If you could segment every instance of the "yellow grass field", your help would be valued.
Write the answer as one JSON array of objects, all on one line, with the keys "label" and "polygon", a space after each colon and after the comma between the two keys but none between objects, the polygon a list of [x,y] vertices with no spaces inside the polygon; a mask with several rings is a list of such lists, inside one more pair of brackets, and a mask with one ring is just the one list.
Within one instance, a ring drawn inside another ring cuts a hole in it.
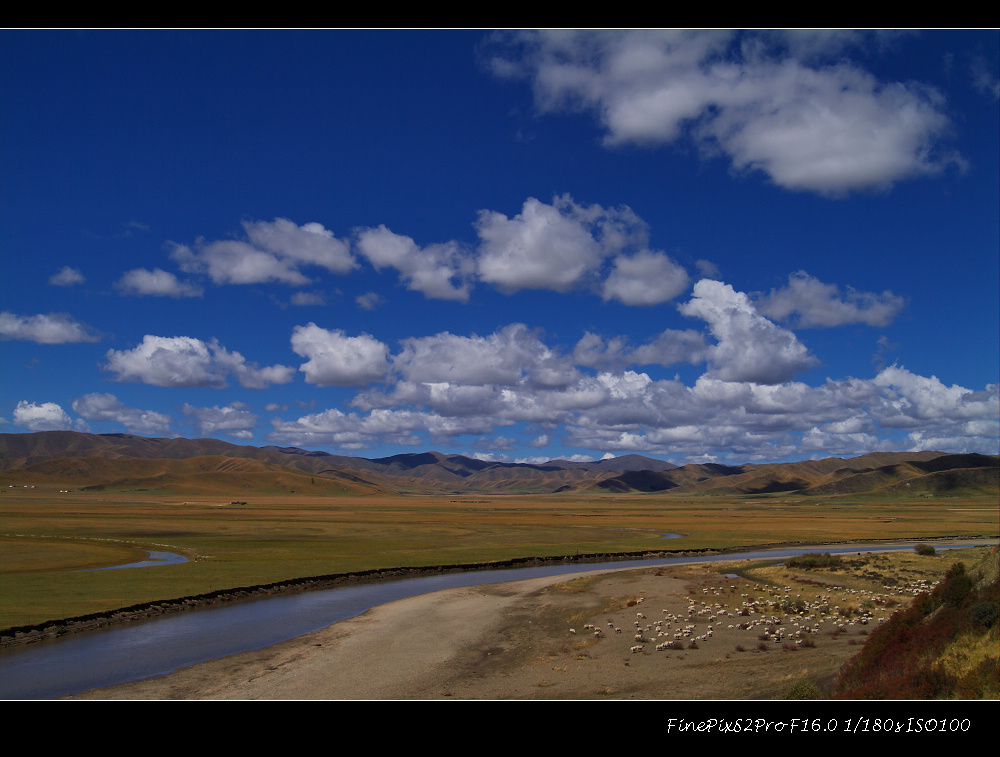
[{"label": "yellow grass field", "polygon": [[[522,557],[722,549],[781,543],[820,543],[949,537],[998,537],[996,497],[897,498],[881,496],[802,497],[785,494],[736,497],[673,496],[663,494],[441,495],[366,495],[362,496],[242,495],[238,504],[221,497],[119,492],[65,492],[41,486],[4,491],[0,513],[0,628],[15,627],[153,601],[290,579],[380,568],[492,562]],[[182,565],[96,572],[85,569],[135,562],[144,550],[169,551],[188,557]],[[681,534],[681,539],[664,539],[663,534]]]}]

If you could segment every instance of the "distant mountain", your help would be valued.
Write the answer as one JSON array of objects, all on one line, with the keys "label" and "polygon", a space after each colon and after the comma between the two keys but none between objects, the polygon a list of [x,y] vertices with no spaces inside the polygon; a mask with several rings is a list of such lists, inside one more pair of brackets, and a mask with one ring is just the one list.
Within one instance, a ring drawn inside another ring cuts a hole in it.
[{"label": "distant mountain", "polygon": [[[557,460],[539,465],[495,462],[435,452],[404,454],[374,459],[336,455],[290,447],[258,447],[237,445],[215,439],[151,438],[125,434],[90,434],[68,431],[52,431],[23,434],[0,434],[0,471],[5,482],[37,483],[42,480],[54,481],[73,472],[66,484],[75,488],[77,480],[92,486],[103,480],[104,487],[163,488],[167,469],[174,487],[205,485],[203,478],[191,478],[182,466],[168,466],[155,474],[139,461],[162,460],[178,461],[209,458],[215,461],[237,458],[284,468],[297,475],[319,476],[350,483],[351,491],[375,491],[445,493],[469,491],[550,492],[585,479],[597,480],[631,470],[671,470],[677,465],[636,455],[587,463]],[[128,475],[124,469],[98,465],[95,461],[130,461],[135,475]]]},{"label": "distant mountain", "polygon": [[336,455],[290,447],[237,445],[214,439],[150,438],[124,434],[87,434],[65,430],[24,434],[0,434],[0,483],[9,484],[59,484],[71,488],[192,492],[274,492],[327,494],[408,493],[504,493],[597,492],[741,495],[792,493],[829,496],[858,493],[913,494],[987,494],[1000,492],[1000,457],[973,454],[953,455],[941,452],[875,453],[850,459],[835,458],[779,464],[728,466],[716,464],[675,465],[635,454],[591,462],[555,460],[540,464],[502,463],[434,452],[403,454],[374,459]]},{"label": "distant mountain", "polygon": [[287,467],[252,459],[207,455],[178,460],[163,458],[106,458],[96,457],[52,458],[0,474],[3,485],[59,485],[68,489],[99,491],[155,491],[167,493],[212,495],[217,494],[239,499],[239,494],[250,493],[336,495],[373,493],[379,489],[370,482],[358,481],[348,474],[313,475]]},{"label": "distant mountain", "polygon": [[791,492],[812,495],[833,495],[857,493],[945,493],[986,494],[1000,492],[1000,457],[974,454],[954,455],[938,452],[879,453],[846,460],[838,458],[779,464],[734,466],[708,465],[690,465],[666,472],[629,472],[597,482],[595,488],[610,491],[669,491],[688,494],[746,495]]}]

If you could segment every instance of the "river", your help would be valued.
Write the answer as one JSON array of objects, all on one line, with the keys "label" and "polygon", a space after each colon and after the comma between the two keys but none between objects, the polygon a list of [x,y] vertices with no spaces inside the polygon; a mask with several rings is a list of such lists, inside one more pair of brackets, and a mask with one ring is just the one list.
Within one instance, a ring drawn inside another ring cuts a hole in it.
[{"label": "river", "polygon": [[[94,688],[163,675],[185,666],[238,653],[264,648],[361,614],[372,607],[403,598],[444,589],[574,573],[690,563],[790,557],[819,550],[832,553],[887,551],[913,547],[896,545],[813,546],[695,557],[547,566],[426,576],[293,594],[190,611],[88,633],[67,636],[59,640],[0,651],[0,699],[50,699]],[[975,546],[979,544],[934,545],[940,549]]]}]

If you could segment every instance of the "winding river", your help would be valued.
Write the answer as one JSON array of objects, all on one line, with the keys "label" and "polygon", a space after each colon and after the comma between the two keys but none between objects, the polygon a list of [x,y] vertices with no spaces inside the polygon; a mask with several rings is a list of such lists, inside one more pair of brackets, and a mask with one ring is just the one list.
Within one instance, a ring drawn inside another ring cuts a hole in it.
[{"label": "winding river", "polygon": [[[103,630],[0,652],[0,699],[49,699],[94,688],[162,675],[191,664],[266,647],[320,629],[338,621],[359,615],[372,607],[403,598],[445,589],[575,573],[691,563],[789,557],[819,550],[835,553],[885,551],[908,548],[897,543],[891,546],[825,546],[732,553],[724,555],[534,567],[425,576],[288,595],[185,612]],[[979,545],[965,543],[946,545],[951,548]]]}]

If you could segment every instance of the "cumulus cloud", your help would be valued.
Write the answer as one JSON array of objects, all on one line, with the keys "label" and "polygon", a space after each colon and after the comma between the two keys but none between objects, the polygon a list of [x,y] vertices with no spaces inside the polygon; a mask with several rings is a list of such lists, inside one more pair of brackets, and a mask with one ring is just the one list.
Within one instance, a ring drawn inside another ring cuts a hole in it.
[{"label": "cumulus cloud", "polygon": [[186,273],[207,274],[216,284],[249,284],[275,282],[298,286],[307,285],[311,280],[299,270],[307,266],[321,267],[332,273],[346,274],[357,266],[347,242],[340,240],[318,223],[309,223],[299,226],[287,219],[279,218],[272,222],[243,221],[246,240],[198,241],[193,248],[176,244],[170,255]]},{"label": "cumulus cloud", "polygon": [[700,318],[707,322],[717,343],[707,349],[714,377],[728,381],[773,384],[787,381],[796,373],[810,369],[817,361],[791,332],[778,326],[758,313],[746,294],[734,290],[729,284],[702,278],[694,287],[694,297],[679,308],[684,315]]},{"label": "cumulus cloud", "polygon": [[8,311],[3,311],[0,315],[0,338],[30,341],[42,344],[55,344],[89,342],[98,342],[101,336],[90,327],[77,321],[71,315],[59,313],[42,314],[30,316],[18,316]]},{"label": "cumulus cloud", "polygon": [[758,300],[756,306],[758,311],[769,318],[786,322],[791,321],[800,328],[827,327],[861,323],[880,327],[889,325],[905,305],[905,299],[887,290],[881,294],[857,291],[849,286],[845,295],[835,284],[825,284],[802,270],[790,275],[787,287],[771,290],[770,294]]},{"label": "cumulus cloud", "polygon": [[56,273],[50,277],[49,282],[51,285],[62,286],[71,286],[83,283],[85,282],[85,278],[80,270],[68,266],[64,266]]},{"label": "cumulus cloud", "polygon": [[784,35],[780,33],[672,30],[629,30],[625,31],[546,31],[513,33],[496,37],[491,64],[497,74],[526,77],[532,80],[536,105],[541,112],[582,111],[593,113],[605,129],[605,144],[661,144],[691,138],[709,154],[724,153],[736,170],[760,170],[783,188],[837,195],[856,190],[888,187],[897,181],[938,172],[950,164],[962,164],[961,158],[941,148],[950,127],[942,97],[931,88],[913,82],[884,82],[846,59],[845,52],[858,35]]},{"label": "cumulus cloud", "polygon": [[[480,210],[475,226],[480,242],[473,250],[456,241],[420,247],[412,238],[395,233],[384,226],[356,230],[357,249],[377,270],[388,267],[396,269],[407,288],[431,298],[467,302],[475,281],[483,281],[509,294],[525,289],[546,289],[562,292],[584,287],[600,290],[605,300],[617,299],[628,305],[655,305],[677,297],[688,285],[688,273],[664,253],[648,249],[648,225],[627,207],[606,209],[598,205],[578,204],[567,194],[555,197],[551,205],[530,197],[524,202],[520,213],[511,218],[497,211]],[[366,294],[356,300],[366,310],[377,304]],[[601,290],[599,282],[610,258],[615,258]]]},{"label": "cumulus cloud", "polygon": [[627,246],[644,246],[648,233],[646,224],[628,208],[605,209],[597,205],[586,206],[575,203],[567,194],[556,198],[551,206],[531,197],[524,202],[521,213],[511,218],[497,211],[481,210],[475,226],[480,239],[477,262],[479,278],[507,292],[515,292],[522,289],[548,289],[560,292],[571,290],[596,273],[607,256],[619,253]]},{"label": "cumulus cloud", "polygon": [[79,420],[73,421],[59,404],[51,402],[35,403],[22,400],[18,402],[13,414],[13,422],[17,425],[28,429],[33,432],[40,431],[67,430],[88,431],[85,423]]},{"label": "cumulus cloud", "polygon": [[253,431],[257,424],[258,416],[250,412],[249,406],[239,402],[234,402],[224,407],[196,407],[184,402],[182,409],[183,414],[194,421],[200,434],[204,436],[210,436],[219,433],[223,433],[231,437],[243,440],[249,440],[253,438]]},{"label": "cumulus cloud", "polygon": [[644,345],[633,348],[625,337],[614,337],[606,341],[599,335],[588,331],[579,341],[573,350],[573,359],[576,364],[597,369],[619,369],[628,365],[656,365],[667,366],[683,362],[695,364],[704,361],[707,356],[705,343],[702,334],[693,330],[666,330]]},{"label": "cumulus cloud", "polygon": [[202,296],[202,290],[198,287],[189,283],[182,282],[173,274],[158,268],[151,271],[143,268],[127,271],[115,285],[123,294],[135,296],[167,296],[176,298],[185,297],[197,297]]},{"label": "cumulus cloud", "polygon": [[382,224],[376,228],[361,229],[357,233],[357,247],[375,268],[391,267],[396,269],[408,289],[421,292],[428,298],[463,301],[468,301],[471,288],[470,278],[474,269],[474,262],[456,241],[419,247],[412,238],[394,233]]},{"label": "cumulus cloud", "polygon": [[[871,451],[925,448],[935,440],[949,440],[946,450],[990,451],[1000,433],[1000,388],[994,384],[979,392],[917,375],[895,366],[870,379],[829,380],[817,387],[787,378],[775,381],[777,374],[790,375],[810,359],[789,333],[755,313],[747,298],[718,282],[699,282],[690,309],[704,317],[721,345],[742,344],[754,358],[742,362],[701,343],[696,332],[675,332],[689,335],[692,355],[696,346],[709,357],[709,369],[691,385],[626,368],[641,348],[589,335],[567,356],[544,344],[536,331],[516,323],[485,337],[442,334],[404,341],[400,352],[389,360],[398,381],[386,374],[387,388],[367,388],[352,399],[353,412],[329,409],[288,421],[273,419],[270,441],[289,444],[325,444],[351,450],[386,444],[428,445],[428,439],[454,440],[467,435],[470,447],[507,449],[522,437],[526,446],[548,446],[557,428],[565,443],[593,450],[679,456],[684,461],[703,460],[766,461],[807,454],[849,456]],[[377,345],[376,375],[382,375],[386,352]],[[547,383],[534,379],[537,372],[551,371]],[[347,338],[336,333],[332,345]]]},{"label": "cumulus cloud", "polygon": [[309,360],[298,368],[304,373],[307,382],[323,386],[338,386],[363,385],[384,379],[389,368],[388,359],[388,346],[366,334],[354,337],[348,336],[341,330],[328,330],[311,323],[307,325],[295,327],[291,340],[292,349],[297,354]]},{"label": "cumulus cloud", "polygon": [[327,444],[346,449],[362,449],[385,443],[413,446],[424,443],[415,432],[422,431],[446,432],[450,428],[476,429],[482,426],[460,426],[453,421],[433,414],[404,410],[392,410],[376,409],[365,415],[353,413],[348,414],[336,409],[329,409],[320,413],[307,415],[290,422],[272,419],[273,431],[267,438],[277,443],[288,444]]},{"label": "cumulus cloud", "polygon": [[576,379],[576,372],[570,361],[552,351],[542,342],[538,332],[529,329],[523,324],[511,324],[487,337],[474,336],[468,337],[458,336],[445,332],[429,337],[402,340],[403,348],[393,359],[394,366],[407,381],[432,383],[437,382],[478,385],[492,384],[509,385],[525,380],[545,386],[564,385]]},{"label": "cumulus cloud", "polygon": [[89,393],[73,401],[72,408],[77,414],[89,421],[108,421],[120,424],[131,433],[145,435],[168,435],[170,431],[171,416],[150,410],[143,410],[127,407],[113,395],[108,393]]},{"label": "cumulus cloud", "polygon": [[602,295],[605,300],[617,299],[628,305],[646,306],[659,304],[673,299],[682,293],[688,286],[689,278],[685,269],[672,261],[665,253],[646,250],[630,256],[617,256],[614,261],[614,269],[604,283]]},{"label": "cumulus cloud", "polygon": [[881,371],[874,380],[874,384],[887,390],[883,395],[881,403],[873,408],[873,413],[882,426],[901,428],[921,428],[932,430],[940,421],[951,425],[957,423],[974,423],[970,428],[983,430],[982,422],[988,420],[993,429],[1000,428],[1000,421],[994,423],[1000,416],[1000,396],[997,385],[990,385],[980,393],[957,385],[947,386],[935,376],[925,377],[914,374],[902,367],[894,365]]},{"label": "cumulus cloud", "polygon": [[104,369],[116,374],[117,381],[138,381],[146,384],[165,387],[205,387],[220,388],[227,385],[226,377],[232,375],[244,388],[261,389],[276,383],[286,383],[292,379],[294,368],[280,365],[260,368],[254,363],[248,363],[240,353],[228,351],[215,340],[208,342],[186,336],[168,337],[146,335],[141,344],[131,350],[108,350]]}]

